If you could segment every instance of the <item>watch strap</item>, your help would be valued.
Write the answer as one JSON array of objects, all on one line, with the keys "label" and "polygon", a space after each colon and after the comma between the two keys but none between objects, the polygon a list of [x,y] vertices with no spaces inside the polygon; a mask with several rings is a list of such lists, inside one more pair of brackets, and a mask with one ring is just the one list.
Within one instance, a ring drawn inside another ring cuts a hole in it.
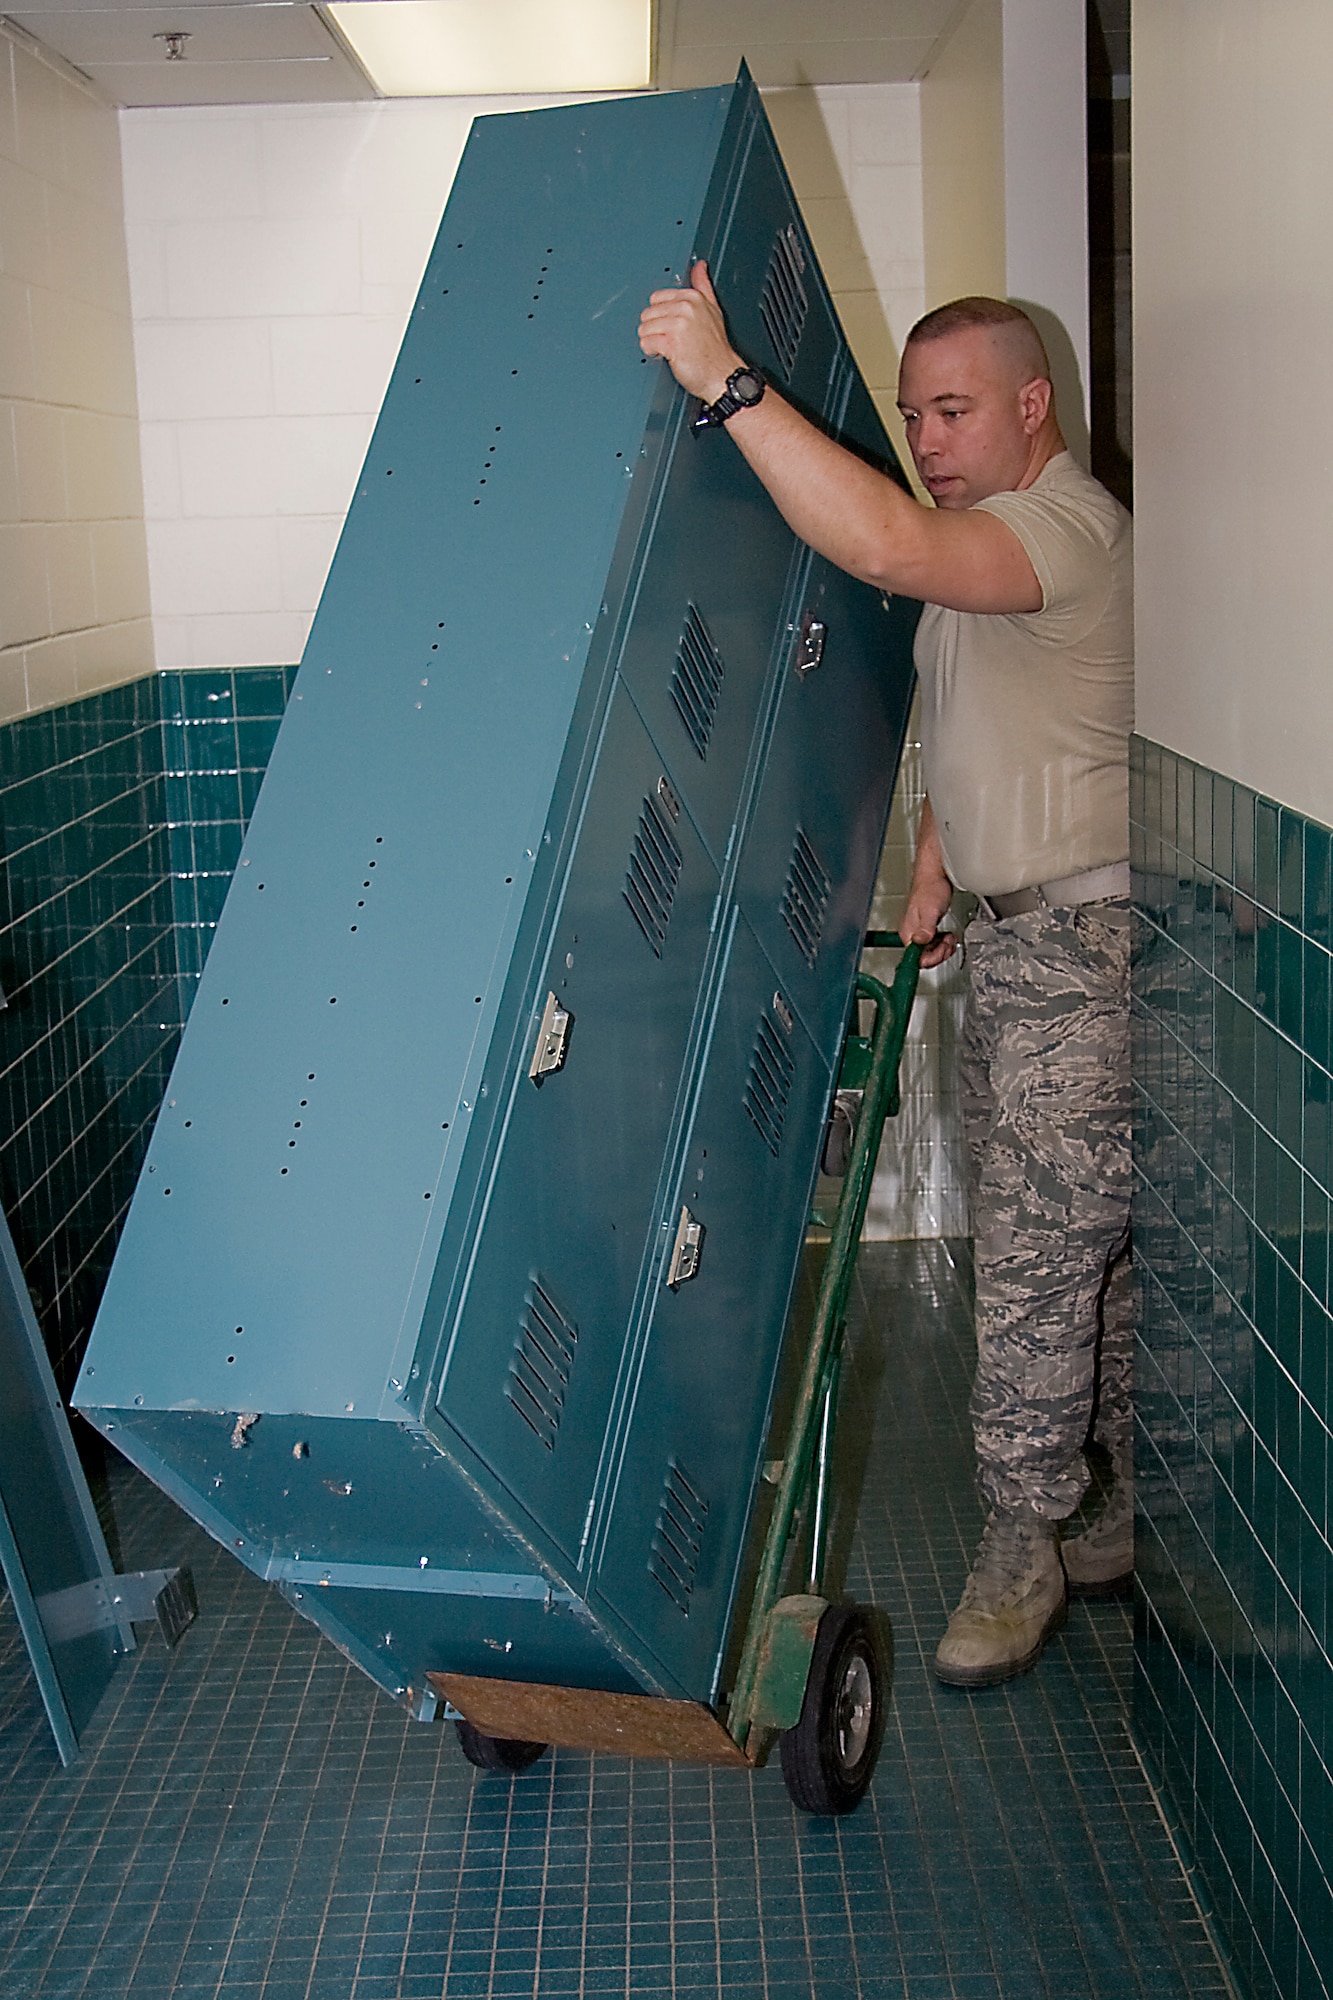
[{"label": "watch strap", "polygon": [[[741,409],[753,407],[761,400],[767,386],[756,370],[746,365],[734,371],[728,378],[723,392],[713,403],[703,403],[691,426],[694,431],[723,426],[729,418]],[[751,376],[759,382],[759,395],[743,398],[735,394],[734,385],[741,374]]]}]

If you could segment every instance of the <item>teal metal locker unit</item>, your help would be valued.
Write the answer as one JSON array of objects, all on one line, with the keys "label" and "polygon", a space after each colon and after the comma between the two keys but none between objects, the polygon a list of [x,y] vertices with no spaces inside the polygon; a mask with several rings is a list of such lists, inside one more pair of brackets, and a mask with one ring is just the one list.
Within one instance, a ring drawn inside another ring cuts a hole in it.
[{"label": "teal metal locker unit", "polygon": [[387,1691],[402,1698],[434,1671],[711,1702],[717,1697],[783,1331],[908,708],[915,610],[831,570],[792,537],[725,434],[690,430],[695,409],[634,338],[645,294],[708,255],[738,346],[814,416],[880,463],[893,455],[846,349],[753,86],[480,118],[459,169],[187,1027],[76,1393],[85,1415],[257,1574],[273,1580]]}]

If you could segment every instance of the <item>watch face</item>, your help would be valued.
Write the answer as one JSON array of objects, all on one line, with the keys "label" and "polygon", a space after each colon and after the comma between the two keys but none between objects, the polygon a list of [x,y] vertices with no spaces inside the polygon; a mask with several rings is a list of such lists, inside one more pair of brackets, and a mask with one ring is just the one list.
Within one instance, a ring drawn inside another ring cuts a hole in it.
[{"label": "watch face", "polygon": [[746,368],[735,372],[730,379],[728,385],[734,397],[741,405],[753,405],[763,396],[765,386],[763,380],[756,371]]}]

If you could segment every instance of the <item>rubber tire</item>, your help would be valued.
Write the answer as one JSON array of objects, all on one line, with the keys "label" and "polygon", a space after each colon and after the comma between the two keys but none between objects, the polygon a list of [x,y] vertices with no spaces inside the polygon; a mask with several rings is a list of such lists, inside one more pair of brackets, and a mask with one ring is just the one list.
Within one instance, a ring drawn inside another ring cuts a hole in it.
[{"label": "rubber tire", "polygon": [[545,1743],[499,1738],[485,1734],[464,1719],[458,1719],[455,1726],[460,1746],[467,1760],[480,1770],[514,1775],[528,1769],[540,1759],[549,1746]]},{"label": "rubber tire", "polygon": [[[855,1810],[866,1792],[878,1758],[884,1731],[888,1679],[880,1640],[872,1619],[858,1606],[831,1606],[823,1615],[817,1633],[801,1714],[795,1727],[782,1733],[780,1740],[781,1765],[788,1794],[799,1809],[817,1816],[842,1815]],[[855,1757],[848,1761],[841,1737],[841,1705],[847,1678],[861,1663],[869,1686],[869,1729]]]}]

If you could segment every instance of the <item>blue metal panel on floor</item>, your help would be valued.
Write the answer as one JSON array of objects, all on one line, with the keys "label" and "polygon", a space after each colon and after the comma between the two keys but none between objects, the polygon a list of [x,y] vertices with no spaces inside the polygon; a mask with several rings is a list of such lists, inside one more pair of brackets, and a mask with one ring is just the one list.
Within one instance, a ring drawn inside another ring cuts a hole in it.
[{"label": "blue metal panel on floor", "polygon": [[[0,1563],[62,1762],[69,1763],[77,1756],[79,1735],[91,1717],[121,1654],[134,1649],[129,1617],[111,1612],[115,1575],[54,1380],[6,1219],[0,1214],[0,1451]],[[88,1615],[95,1599],[106,1616]]]},{"label": "blue metal panel on floor", "polygon": [[[721,1659],[819,1135],[910,698],[913,611],[814,564],[721,432],[691,433],[692,406],[634,338],[644,294],[707,255],[739,345],[816,417],[892,466],[891,449],[853,370],[752,84],[732,87],[479,119],[460,166],[196,999],[77,1391],[88,1415],[242,1560],[276,1583],[393,1694],[437,1669],[711,1697]],[[708,1491],[710,1535],[682,1611],[650,1568],[668,1452],[703,1396],[710,1405],[692,1460]],[[799,828],[824,872],[819,927],[792,963],[790,862]],[[693,1193],[706,1231],[698,1277],[668,1268]],[[829,628],[821,663],[811,665],[807,614]]]}]

